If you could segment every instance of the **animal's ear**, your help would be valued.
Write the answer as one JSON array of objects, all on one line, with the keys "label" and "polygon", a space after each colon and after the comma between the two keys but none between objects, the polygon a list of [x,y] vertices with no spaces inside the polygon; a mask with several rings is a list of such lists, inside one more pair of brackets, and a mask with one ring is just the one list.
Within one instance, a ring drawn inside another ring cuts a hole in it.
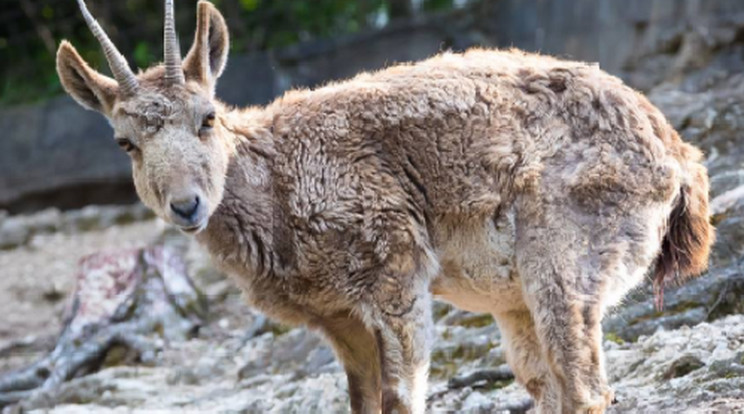
[{"label": "animal's ear", "polygon": [[118,86],[115,80],[99,73],[91,68],[82,58],[71,44],[63,40],[58,49],[56,57],[56,68],[62,85],[66,92],[85,108],[97,111],[108,117],[111,113],[117,96]]},{"label": "animal's ear", "polygon": [[187,79],[197,81],[213,93],[217,78],[222,74],[226,64],[229,47],[229,37],[227,25],[222,15],[210,2],[202,0],[198,2],[197,23],[194,42],[183,63],[183,69]]}]

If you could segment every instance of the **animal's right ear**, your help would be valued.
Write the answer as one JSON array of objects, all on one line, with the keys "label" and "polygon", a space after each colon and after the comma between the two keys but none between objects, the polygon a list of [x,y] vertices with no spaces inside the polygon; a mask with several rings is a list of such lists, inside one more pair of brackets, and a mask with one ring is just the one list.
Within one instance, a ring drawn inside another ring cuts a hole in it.
[{"label": "animal's right ear", "polygon": [[213,93],[217,78],[221,75],[225,67],[229,48],[229,37],[227,25],[222,15],[209,1],[201,0],[198,4],[196,33],[193,45],[185,58],[182,66],[187,79],[196,81]]},{"label": "animal's right ear", "polygon": [[93,70],[82,58],[71,44],[63,40],[58,49],[56,59],[56,68],[62,85],[66,92],[85,108],[97,111],[108,117],[111,113],[117,96],[118,88],[116,81]]}]

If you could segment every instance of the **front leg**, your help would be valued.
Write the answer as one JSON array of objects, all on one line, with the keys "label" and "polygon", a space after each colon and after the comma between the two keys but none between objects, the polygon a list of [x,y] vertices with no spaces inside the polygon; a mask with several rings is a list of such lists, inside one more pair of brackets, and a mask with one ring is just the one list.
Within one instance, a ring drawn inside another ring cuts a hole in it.
[{"label": "front leg", "polygon": [[324,319],[318,324],[330,342],[337,356],[342,362],[347,375],[349,397],[353,414],[379,414],[382,406],[381,397],[381,380],[380,359],[375,334],[357,318],[348,314]]},{"label": "front leg", "polygon": [[424,413],[432,336],[431,296],[427,288],[428,284],[418,283],[419,287],[406,289],[396,278],[384,277],[382,283],[386,285],[376,296],[378,300],[372,307],[373,323],[375,328],[377,346],[379,353],[382,381],[382,412],[393,414]]},{"label": "front leg", "polygon": [[431,295],[429,291],[430,282],[439,270],[439,263],[430,245],[426,228],[421,225],[422,214],[412,213],[413,207],[409,205],[401,206],[397,203],[406,196],[394,197],[394,188],[385,188],[386,198],[374,193],[365,195],[365,201],[373,201],[363,221],[360,250],[368,253],[365,258],[370,267],[364,269],[365,278],[363,292],[360,296],[356,313],[375,334],[381,370],[382,400],[382,414],[423,414],[426,407],[426,389],[433,332],[433,322],[431,314]]}]

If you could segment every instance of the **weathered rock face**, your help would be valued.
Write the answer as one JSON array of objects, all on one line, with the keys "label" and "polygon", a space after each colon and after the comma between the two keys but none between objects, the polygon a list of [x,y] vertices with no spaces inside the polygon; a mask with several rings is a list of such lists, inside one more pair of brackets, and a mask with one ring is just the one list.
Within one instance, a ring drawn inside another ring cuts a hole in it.
[{"label": "weathered rock face", "polygon": [[478,27],[485,31],[487,39],[495,39],[498,46],[512,46],[575,59],[599,62],[603,69],[620,76],[637,88],[647,90],[693,67],[699,68],[705,66],[709,57],[721,46],[728,45],[740,34],[737,30],[744,8],[744,3],[724,0],[702,1],[648,0],[553,0],[547,3],[539,0],[502,0],[486,3]]},{"label": "weathered rock face", "polygon": [[615,408],[616,412],[671,412],[677,410],[686,410],[690,412],[740,412],[744,407],[744,356],[743,348],[744,318],[741,314],[720,319],[710,324],[703,323],[691,328],[685,327],[675,331],[661,331],[636,343],[617,346],[606,346],[609,365],[610,379],[617,390],[619,403]]}]

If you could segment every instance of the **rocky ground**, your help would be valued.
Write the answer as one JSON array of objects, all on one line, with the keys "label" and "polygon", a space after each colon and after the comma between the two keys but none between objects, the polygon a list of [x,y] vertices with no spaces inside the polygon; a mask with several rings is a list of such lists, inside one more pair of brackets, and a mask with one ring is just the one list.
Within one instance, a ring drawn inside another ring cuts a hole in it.
[{"label": "rocky ground", "polygon": [[[29,216],[4,217],[0,212],[0,373],[25,365],[49,351],[61,327],[60,312],[72,287],[78,259],[87,253],[126,246],[143,246],[159,240],[184,246],[191,274],[210,302],[209,322],[193,340],[164,343],[155,363],[114,366],[67,383],[55,394],[40,395],[6,411],[66,413],[95,412],[123,412],[330,413],[347,411],[346,379],[332,354],[315,333],[274,324],[245,306],[233,285],[211,267],[203,252],[136,207],[96,207],[65,213],[49,210]],[[609,375],[619,401],[610,412],[730,413],[744,411],[744,279],[741,263],[744,255],[744,69],[744,17],[730,16],[701,30],[680,25],[657,37],[666,41],[641,45],[637,61],[628,63],[627,78],[635,85],[644,89],[686,139],[704,148],[711,177],[713,216],[719,235],[708,274],[666,294],[664,311],[655,311],[647,285],[638,289],[605,322],[605,346]],[[437,338],[433,356],[429,396],[430,412],[523,412],[530,403],[526,393],[505,375],[480,380],[470,375],[488,368],[492,374],[504,374],[504,361],[499,334],[490,317],[466,313],[437,304]]]},{"label": "rocky ground", "polygon": [[[60,312],[75,276],[77,258],[89,252],[162,242],[175,245],[184,250],[192,276],[210,301],[210,320],[197,337],[187,341],[163,343],[154,363],[112,366],[64,384],[56,393],[44,393],[5,410],[9,412],[95,413],[120,412],[330,413],[347,411],[346,379],[339,365],[317,334],[303,329],[291,329],[267,320],[244,305],[238,292],[228,280],[213,270],[202,250],[156,220],[140,215],[144,220],[110,226],[111,208],[88,209],[89,216],[101,216],[101,223],[92,218],[87,230],[71,227],[61,228],[54,232],[34,231],[22,243],[0,252],[0,267],[5,271],[0,292],[0,309],[6,322],[0,332],[0,372],[30,363],[49,350],[61,326]],[[711,314],[708,302],[687,303],[682,311],[675,308],[680,292],[667,295],[673,306],[666,313],[652,314],[642,312],[648,305],[639,291],[634,304],[623,308],[609,321],[605,344],[610,375],[619,402],[610,412],[734,412],[744,410],[744,315],[719,312],[698,321],[696,314]],[[438,303],[435,310],[438,340],[433,353],[429,406],[431,412],[523,412],[529,405],[528,395],[507,376],[476,380],[470,375],[485,370],[503,374],[505,362],[498,332],[489,315],[469,314]],[[708,290],[718,279],[728,279],[729,286],[741,277],[732,271],[693,282],[684,295],[688,302],[696,301],[693,290],[698,284]],[[24,218],[27,223],[37,223],[53,213],[66,220],[80,213],[47,212]],[[716,300],[724,302],[728,291],[719,293]],[[670,319],[674,328],[664,329]],[[139,207],[118,210],[139,211]]]}]

